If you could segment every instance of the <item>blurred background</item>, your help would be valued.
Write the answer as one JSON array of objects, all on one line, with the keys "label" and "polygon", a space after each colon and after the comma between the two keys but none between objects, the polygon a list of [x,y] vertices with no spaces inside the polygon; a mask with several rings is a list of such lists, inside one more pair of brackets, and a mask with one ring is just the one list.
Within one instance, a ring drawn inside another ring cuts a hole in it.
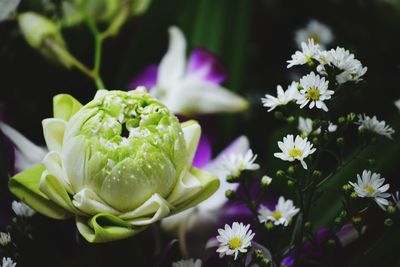
[{"label": "blurred background", "polygon": [[[126,90],[130,81],[148,65],[157,64],[165,53],[168,43],[167,28],[172,25],[180,26],[186,37],[190,48],[203,47],[218,55],[228,70],[228,77],[224,84],[228,88],[247,98],[251,104],[250,109],[245,113],[215,115],[204,118],[209,122],[205,129],[213,144],[213,152],[218,152],[237,136],[244,134],[248,136],[252,147],[259,157],[263,172],[274,172],[281,163],[271,157],[276,148],[276,142],[288,129],[263,107],[260,100],[266,93],[275,94],[277,83],[285,87],[300,74],[286,68],[286,62],[298,47],[295,40],[295,32],[307,26],[310,20],[317,20],[330,28],[335,39],[327,48],[340,46],[350,50],[368,69],[364,82],[349,89],[351,93],[335,111],[339,115],[351,112],[376,115],[394,125],[398,125],[399,116],[393,102],[400,98],[400,0],[314,0],[307,1],[291,0],[153,0],[145,14],[127,21],[117,36],[106,40],[103,50],[101,74],[107,89]],[[52,114],[52,97],[59,93],[69,93],[84,103],[93,98],[97,88],[93,82],[76,70],[68,70],[46,60],[28,45],[22,36],[15,21],[11,20],[0,24],[0,113],[4,120],[37,144],[44,144],[41,121]],[[400,266],[398,251],[400,247],[400,231],[398,225],[372,248],[359,243],[346,252],[355,266]],[[93,55],[93,38],[85,25],[62,30],[70,51],[88,65],[92,65]],[[394,145],[389,143],[370,152],[376,157],[386,177],[391,177],[391,185],[399,187],[399,143],[397,135]],[[50,17],[59,16],[61,0],[32,0],[21,2],[18,11],[33,10]],[[73,233],[72,222],[56,222],[41,218],[37,226],[46,232],[45,240],[51,240],[51,232],[67,228],[66,238]],[[54,258],[72,258],[74,248],[71,242],[61,248],[58,243],[54,248]],[[7,178],[7,157],[3,157],[1,174]],[[97,245],[99,250],[108,250],[111,244]],[[370,239],[378,238],[371,234]],[[133,243],[129,240],[124,243]]]}]

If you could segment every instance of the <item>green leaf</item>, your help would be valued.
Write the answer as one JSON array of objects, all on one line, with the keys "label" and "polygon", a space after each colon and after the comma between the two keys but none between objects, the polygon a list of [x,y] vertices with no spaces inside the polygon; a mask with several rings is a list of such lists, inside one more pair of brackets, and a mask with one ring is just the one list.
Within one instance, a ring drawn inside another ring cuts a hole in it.
[{"label": "green leaf", "polygon": [[39,185],[42,174],[46,167],[42,164],[38,164],[16,175],[10,179],[9,184],[10,191],[16,196],[31,207],[40,213],[46,216],[56,219],[64,219],[68,218],[72,216],[68,211],[60,207],[53,202],[48,199],[43,193],[39,191]]}]

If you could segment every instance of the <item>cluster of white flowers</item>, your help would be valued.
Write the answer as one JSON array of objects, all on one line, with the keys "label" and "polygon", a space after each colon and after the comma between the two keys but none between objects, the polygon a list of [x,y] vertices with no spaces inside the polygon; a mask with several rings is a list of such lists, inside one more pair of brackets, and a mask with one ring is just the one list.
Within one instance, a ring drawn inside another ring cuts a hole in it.
[{"label": "cluster of white flowers", "polygon": [[279,141],[278,145],[282,152],[274,153],[274,156],[283,160],[286,161],[292,162],[296,160],[300,161],[304,169],[307,169],[307,165],[304,160],[307,157],[315,152],[317,150],[313,146],[308,140],[307,138],[303,138],[300,136],[296,136],[296,138],[292,135],[288,135],[283,138],[283,142]]},{"label": "cluster of white flowers", "polygon": [[297,51],[292,56],[291,60],[287,60],[288,64],[287,68],[290,68],[294,66],[307,64],[312,65],[318,62],[317,71],[323,75],[327,75],[326,66],[332,67],[338,70],[338,74],[336,76],[336,80],[339,85],[351,81],[356,82],[360,81],[367,71],[367,67],[364,67],[360,61],[351,53],[346,49],[339,47],[327,51],[321,50],[319,45],[314,43],[314,39],[310,38],[307,43],[303,42],[301,45],[302,47],[302,51]]},{"label": "cluster of white flowers", "polygon": [[220,257],[224,257],[226,255],[234,255],[234,259],[236,260],[239,253],[246,253],[248,248],[251,246],[251,241],[255,235],[250,228],[250,224],[246,225],[246,226],[242,223],[234,222],[231,228],[227,223],[224,229],[218,229],[219,235],[216,237],[220,244],[217,251],[220,255]]},{"label": "cluster of white flowers", "polygon": [[[317,135],[319,135],[321,132],[321,127],[313,131],[313,123],[312,119],[308,118],[304,118],[300,116],[298,119],[298,129],[304,138],[312,134]],[[328,132],[332,133],[336,131],[337,129],[337,125],[332,123],[333,122],[329,122],[328,128]]]},{"label": "cluster of white flowers", "polygon": [[376,116],[371,117],[364,115],[366,114],[362,115],[361,114],[357,116],[359,120],[358,120],[357,124],[359,124],[359,131],[364,132],[362,131],[367,131],[380,135],[384,136],[392,140],[392,136],[395,132],[395,130],[388,125],[387,126],[385,121],[379,121]]},{"label": "cluster of white flowers", "polygon": [[3,257],[2,261],[2,265],[0,267],[15,267],[17,263],[12,260],[11,258],[7,257]]},{"label": "cluster of white flowers", "polygon": [[259,215],[258,218],[260,222],[260,223],[273,222],[274,225],[279,225],[288,226],[292,219],[299,211],[299,209],[294,206],[292,200],[287,200],[282,196],[281,196],[278,201],[276,205],[274,210],[271,210],[266,207],[262,205],[258,211]]},{"label": "cluster of white flowers", "polygon": [[381,175],[377,173],[373,173],[370,171],[364,170],[361,176],[357,173],[357,183],[348,182],[353,186],[354,190],[358,197],[365,198],[372,198],[381,208],[385,210],[385,206],[389,205],[388,197],[390,197],[390,194],[386,192],[390,186],[389,184],[384,184],[386,178],[381,178]]},{"label": "cluster of white flowers", "polygon": [[34,215],[35,213],[35,211],[23,202],[13,201],[12,204],[12,208],[16,215],[22,217],[30,217]]},{"label": "cluster of white flowers", "polygon": [[220,168],[225,170],[228,172],[228,176],[235,177],[235,178],[240,176],[241,172],[245,170],[256,170],[260,168],[259,164],[255,163],[254,163],[257,157],[257,155],[253,153],[251,149],[248,149],[246,153],[244,154],[236,153],[232,153],[224,156],[222,159],[220,164]]}]

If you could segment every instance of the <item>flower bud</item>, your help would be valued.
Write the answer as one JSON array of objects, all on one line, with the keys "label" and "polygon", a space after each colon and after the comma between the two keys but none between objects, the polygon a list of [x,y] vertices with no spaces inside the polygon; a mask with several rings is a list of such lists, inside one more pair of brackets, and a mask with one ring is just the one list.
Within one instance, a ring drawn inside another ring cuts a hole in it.
[{"label": "flower bud", "polygon": [[340,137],[336,139],[336,143],[339,147],[343,147],[343,146],[345,142],[344,138],[342,137]]},{"label": "flower bud", "polygon": [[396,213],[396,207],[390,204],[390,205],[387,206],[386,210],[389,214],[393,214]]},{"label": "flower bud", "polygon": [[385,226],[390,227],[393,225],[393,220],[389,218],[387,218],[386,220],[385,218],[384,224]]},{"label": "flower bud", "polygon": [[328,245],[332,247],[336,245],[336,241],[333,239],[329,239],[328,241]]},{"label": "flower bud", "polygon": [[285,176],[285,172],[283,170],[279,170],[276,172],[276,176],[280,178],[284,177]]},{"label": "flower bud", "polygon": [[274,113],[274,117],[279,120],[285,120],[285,117],[282,112],[278,111],[275,111]]},{"label": "flower bud", "polygon": [[352,189],[352,186],[350,184],[346,184],[342,186],[343,191],[348,192]]},{"label": "flower bud", "polygon": [[232,200],[236,197],[236,195],[234,191],[230,189],[229,189],[225,191],[225,195],[227,199]]},{"label": "flower bud", "polygon": [[356,192],[352,192],[350,196],[350,197],[354,199],[358,198],[358,194]]},{"label": "flower bud", "polygon": [[357,118],[357,115],[354,113],[352,112],[348,114],[347,117],[347,121],[350,123],[354,122]]},{"label": "flower bud", "polygon": [[272,180],[272,178],[266,175],[264,175],[261,179],[261,184],[262,188],[266,188],[271,184]]},{"label": "flower bud", "polygon": [[338,118],[338,124],[341,124],[339,125],[344,124],[346,123],[346,118],[342,116]]},{"label": "flower bud", "polygon": [[68,68],[72,66],[72,62],[69,56],[69,54],[66,48],[66,44],[61,34],[60,30],[52,21],[45,17],[33,12],[25,12],[18,15],[18,21],[19,27],[23,35],[30,46],[36,49],[43,55],[50,60],[54,62],[59,63],[63,65]]},{"label": "flower bud", "polygon": [[362,217],[358,216],[353,216],[352,219],[353,223],[358,224],[362,222]]},{"label": "flower bud", "polygon": [[368,164],[371,166],[375,165],[376,161],[377,160],[373,158],[369,158],[368,160]]},{"label": "flower bud", "polygon": [[287,122],[290,123],[292,123],[296,121],[296,118],[294,116],[290,116],[287,118]]},{"label": "flower bud", "polygon": [[288,179],[287,184],[289,187],[293,187],[295,184],[295,182],[291,180],[289,180]]},{"label": "flower bud", "polygon": [[296,170],[295,166],[289,166],[287,172],[292,175],[293,174],[297,171]]},{"label": "flower bud", "polygon": [[312,174],[313,177],[316,178],[320,178],[322,176],[322,172],[318,170],[314,170]]},{"label": "flower bud", "polygon": [[266,224],[264,225],[267,230],[269,230],[273,229],[274,226],[272,222],[266,222],[268,223],[264,223]]}]

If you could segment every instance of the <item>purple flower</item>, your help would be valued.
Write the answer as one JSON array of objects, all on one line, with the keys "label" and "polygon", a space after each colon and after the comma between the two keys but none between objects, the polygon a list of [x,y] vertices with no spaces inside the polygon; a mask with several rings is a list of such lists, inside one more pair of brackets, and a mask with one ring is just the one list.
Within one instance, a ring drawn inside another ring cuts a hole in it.
[{"label": "purple flower", "polygon": [[187,61],[185,56],[186,50],[186,41],[182,32],[176,27],[169,28],[170,41],[168,50],[158,66],[153,65],[149,67],[135,78],[128,86],[131,91],[138,86],[148,86],[150,93],[154,95],[172,111],[176,114],[181,114],[187,116],[224,112],[237,112],[245,110],[248,106],[248,102],[244,99],[225,88],[220,85],[226,77],[226,70],[220,61],[211,53],[201,48],[195,48]]}]

